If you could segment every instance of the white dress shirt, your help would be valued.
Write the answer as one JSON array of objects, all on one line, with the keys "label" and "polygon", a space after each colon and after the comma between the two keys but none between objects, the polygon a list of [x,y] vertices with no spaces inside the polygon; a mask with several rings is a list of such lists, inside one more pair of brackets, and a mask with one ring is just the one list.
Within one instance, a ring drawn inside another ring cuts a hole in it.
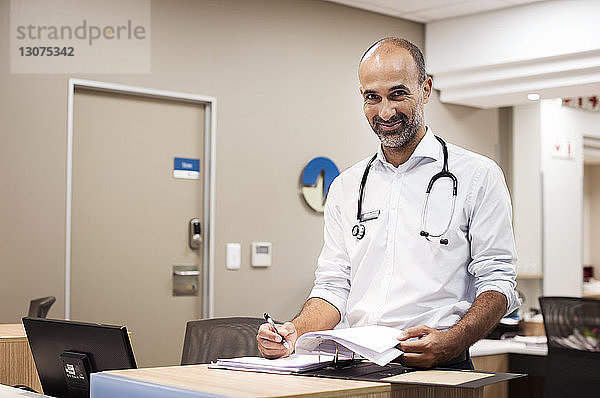
[{"label": "white dress shirt", "polygon": [[[422,209],[425,202],[425,192],[431,177],[443,169],[443,149],[429,128],[409,159],[397,168],[387,162],[380,148],[370,170],[365,188],[362,213],[380,210],[379,218],[364,222],[366,234],[360,241],[352,235],[352,227],[357,223],[357,205],[360,182],[370,157],[361,161],[339,175],[330,187],[325,208],[324,246],[318,260],[315,283],[310,296],[322,298],[337,308],[350,326],[379,324],[403,329],[422,324],[439,329],[449,329],[462,318],[478,295],[485,291],[494,290],[506,295],[509,314],[521,304],[516,294],[515,247],[511,222],[512,210],[509,195],[501,170],[492,160],[448,143],[448,168],[458,179],[456,205],[449,230],[443,237],[448,239],[448,245],[440,245],[440,237],[428,240],[420,235]],[[449,221],[452,202],[452,183],[444,177],[436,182],[430,196],[426,230],[433,234],[441,233]]]}]

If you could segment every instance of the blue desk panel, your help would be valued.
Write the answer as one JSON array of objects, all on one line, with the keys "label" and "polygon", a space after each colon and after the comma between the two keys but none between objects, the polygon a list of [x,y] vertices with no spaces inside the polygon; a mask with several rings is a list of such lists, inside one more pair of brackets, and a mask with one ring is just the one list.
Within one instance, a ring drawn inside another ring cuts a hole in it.
[{"label": "blue desk panel", "polygon": [[91,374],[90,398],[137,398],[141,397],[148,398],[171,398],[169,397],[192,398],[204,397],[213,398],[221,398],[225,396],[204,393],[196,391],[186,390],[158,384],[139,381],[134,379],[100,372]]}]

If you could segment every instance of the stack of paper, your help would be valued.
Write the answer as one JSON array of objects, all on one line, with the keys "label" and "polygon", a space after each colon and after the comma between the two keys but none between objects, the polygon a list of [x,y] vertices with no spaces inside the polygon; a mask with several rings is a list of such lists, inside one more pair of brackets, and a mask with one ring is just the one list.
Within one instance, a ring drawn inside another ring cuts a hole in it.
[{"label": "stack of paper", "polygon": [[395,347],[399,342],[397,337],[401,334],[400,330],[389,327],[373,325],[369,326],[306,333],[297,340],[294,354],[286,358],[274,359],[268,359],[257,357],[246,357],[226,359],[220,359],[209,367],[228,369],[276,373],[299,373],[324,367],[332,363],[333,359],[337,355],[339,359],[347,359],[358,356],[365,358],[381,366],[385,365],[403,353]]},{"label": "stack of paper", "polygon": [[402,354],[402,351],[396,348],[401,331],[390,327],[375,325],[368,326],[306,333],[299,338],[296,343],[296,354],[310,354],[314,355],[320,353],[330,355],[336,355],[336,349],[340,358],[349,358],[355,353],[381,366],[383,366]]},{"label": "stack of paper", "polygon": [[209,367],[216,368],[276,373],[282,373],[286,374],[302,372],[321,368],[331,363],[334,356],[302,355],[295,354],[285,358],[273,359],[269,359],[257,357],[245,357],[226,359],[219,359]]}]

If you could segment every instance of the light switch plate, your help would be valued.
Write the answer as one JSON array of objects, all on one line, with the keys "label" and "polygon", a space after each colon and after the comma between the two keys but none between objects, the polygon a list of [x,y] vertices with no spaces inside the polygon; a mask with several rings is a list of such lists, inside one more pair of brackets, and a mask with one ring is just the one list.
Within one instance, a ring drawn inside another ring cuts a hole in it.
[{"label": "light switch plate", "polygon": [[241,263],[241,243],[226,243],[226,268],[230,270],[236,270],[240,269]]},{"label": "light switch plate", "polygon": [[271,266],[271,258],[272,246],[271,242],[253,242],[251,247],[252,253],[252,258],[251,265],[254,267],[266,267]]}]

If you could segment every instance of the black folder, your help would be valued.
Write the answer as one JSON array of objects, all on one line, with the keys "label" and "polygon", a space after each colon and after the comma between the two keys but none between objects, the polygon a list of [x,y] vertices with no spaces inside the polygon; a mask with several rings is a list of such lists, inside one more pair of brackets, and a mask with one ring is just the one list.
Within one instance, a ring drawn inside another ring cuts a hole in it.
[{"label": "black folder", "polygon": [[395,384],[412,384],[438,386],[448,386],[460,388],[476,388],[499,382],[500,382],[527,376],[523,374],[475,371],[440,368],[434,368],[430,370],[441,370],[465,372],[471,372],[490,375],[483,378],[459,384],[447,384],[420,382],[412,382],[396,380],[383,380],[390,377],[424,369],[407,368],[401,365],[392,363],[382,366],[366,361],[361,362],[357,362],[345,367],[337,368],[330,366],[325,368],[313,370],[301,373],[304,376],[309,376],[330,378],[352,380],[378,382],[383,382]]}]

